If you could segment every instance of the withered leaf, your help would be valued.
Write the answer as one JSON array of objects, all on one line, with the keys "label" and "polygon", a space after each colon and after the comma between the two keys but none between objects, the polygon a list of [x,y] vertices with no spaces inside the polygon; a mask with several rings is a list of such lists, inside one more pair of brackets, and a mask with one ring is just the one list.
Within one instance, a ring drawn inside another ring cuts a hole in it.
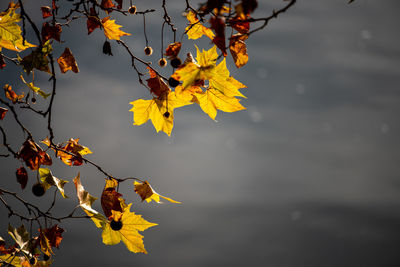
[{"label": "withered leaf", "polygon": [[3,86],[3,88],[5,92],[6,97],[10,100],[15,104],[16,103],[24,97],[24,94],[18,95],[13,91],[11,85],[7,84]]},{"label": "withered leaf", "polygon": [[6,63],[2,55],[0,53],[0,69],[3,69],[6,65]]},{"label": "withered leaf", "polygon": [[115,1],[117,4],[117,9],[122,9],[123,1],[124,0],[115,0]]},{"label": "withered leaf", "polygon": [[166,49],[165,56],[170,60],[174,58],[176,58],[180,51],[181,47],[181,42],[175,42],[168,45],[168,47]]},{"label": "withered leaf", "polygon": [[62,28],[60,24],[56,24],[53,26],[48,23],[49,22],[44,22],[46,23],[43,23],[41,34],[42,36],[43,42],[46,42],[48,40],[53,39],[59,42],[61,42],[60,36],[61,37]]},{"label": "withered leaf", "polygon": [[79,69],[75,59],[71,51],[68,47],[66,47],[63,53],[57,60],[58,63],[61,71],[62,73],[66,73],[68,70],[72,70],[74,73],[78,73],[79,71]]},{"label": "withered leaf", "polygon": [[52,16],[52,9],[48,6],[43,6],[41,8],[43,20],[44,19]]},{"label": "withered leaf", "polygon": [[32,170],[37,170],[42,165],[50,165],[52,164],[52,160],[50,156],[40,148],[41,147],[34,142],[30,140],[26,140],[23,144],[18,153],[18,158],[19,158],[23,159],[26,165]]},{"label": "withered leaf", "polygon": [[44,234],[48,240],[51,247],[54,247],[59,248],[59,246],[63,238],[62,239],[62,234],[64,231],[65,230],[57,225],[54,225],[53,227],[45,229],[43,231]]},{"label": "withered leaf", "polygon": [[225,23],[221,18],[217,17],[213,17],[210,19],[211,27],[215,32],[216,34],[212,41],[222,52],[224,57],[226,57],[227,54],[225,42]]},{"label": "withered leaf", "polygon": [[7,108],[0,107],[0,120],[3,120],[8,110]]},{"label": "withered leaf", "polygon": [[18,168],[16,172],[17,182],[21,185],[21,189],[24,189],[26,187],[28,180],[28,174],[25,168],[23,166],[19,168]]},{"label": "withered leaf", "polygon": [[154,191],[154,190],[151,186],[147,181],[141,182],[134,181],[134,190],[141,198],[143,203],[144,200],[148,201],[146,202],[151,202],[152,200],[158,203],[162,203],[159,198],[162,198],[169,201],[173,203],[181,203],[170,198],[166,197],[163,196]]},{"label": "withered leaf", "polygon": [[90,15],[88,16],[87,23],[88,35],[92,33],[96,28],[100,28],[101,24],[101,22],[94,8],[90,8]]},{"label": "withered leaf", "polygon": [[100,5],[102,9],[107,10],[114,7],[116,6],[112,3],[112,0],[102,0],[101,5]]},{"label": "withered leaf", "polygon": [[159,77],[155,71],[148,67],[150,78],[146,80],[152,94],[153,94],[158,97],[159,97],[170,91],[170,90],[169,86],[165,83],[163,79]]},{"label": "withered leaf", "polygon": [[101,197],[101,205],[105,215],[108,219],[112,214],[111,210],[122,212],[122,207],[124,204],[121,207],[121,202],[124,203],[123,199],[121,197],[123,196],[115,190],[118,185],[118,181],[114,179],[106,179],[105,187],[104,188]]},{"label": "withered leaf", "polygon": [[243,35],[239,33],[232,36],[231,35],[230,41],[229,48],[234,61],[237,68],[240,68],[246,64],[247,64],[249,57],[248,57],[246,45],[244,41],[249,37],[247,35]]}]

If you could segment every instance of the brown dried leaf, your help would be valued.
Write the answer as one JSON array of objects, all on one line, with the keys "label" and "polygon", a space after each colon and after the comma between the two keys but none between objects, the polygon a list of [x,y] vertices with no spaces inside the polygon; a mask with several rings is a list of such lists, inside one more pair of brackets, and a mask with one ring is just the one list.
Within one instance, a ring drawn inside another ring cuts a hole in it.
[{"label": "brown dried leaf", "polygon": [[8,110],[7,108],[0,107],[0,120],[3,120]]},{"label": "brown dried leaf", "polygon": [[47,22],[46,22],[44,23],[43,24],[41,33],[43,41],[42,39],[42,41],[45,42],[48,40],[53,39],[59,42],[61,42],[60,35],[61,37],[62,28],[60,24],[57,24],[53,26],[51,25]]},{"label": "brown dried leaf", "polygon": [[79,71],[79,69],[75,59],[71,51],[68,47],[66,47],[63,53],[57,60],[58,63],[60,67],[61,72],[64,73],[68,71],[68,70],[72,70],[74,73],[78,73]]},{"label": "brown dried leaf", "polygon": [[44,19],[52,16],[52,9],[48,6],[43,6],[41,8],[43,20]]},{"label": "brown dried leaf", "polygon": [[116,191],[116,187],[118,186],[118,182],[114,179],[106,179],[106,183],[101,196],[101,205],[105,215],[108,219],[112,214],[111,210],[122,212],[122,209],[121,202],[124,203],[124,202],[122,198],[121,199],[122,195]]},{"label": "brown dried leaf", "polygon": [[20,149],[18,153],[18,158],[22,158],[27,166],[32,170],[37,170],[42,165],[51,165],[52,161],[49,155],[41,149],[39,145],[38,145],[34,142],[30,140],[26,140]]},{"label": "brown dried leaf", "polygon": [[171,91],[169,87],[164,81],[163,79],[159,77],[155,71],[150,68],[148,68],[149,70],[150,78],[146,80],[152,94],[153,94],[158,97],[159,97],[170,91]]},{"label": "brown dried leaf", "polygon": [[224,57],[228,56],[227,55],[225,39],[225,23],[221,18],[217,17],[213,17],[210,19],[211,27],[215,32],[216,34],[212,41],[222,52]]},{"label": "brown dried leaf", "polygon": [[173,42],[175,43],[171,43],[166,49],[165,56],[170,60],[174,58],[176,58],[180,51],[181,47],[181,42]]},{"label": "brown dried leaf", "polygon": [[17,182],[21,185],[21,189],[24,189],[26,187],[28,180],[28,174],[25,168],[23,166],[19,168],[18,168],[16,172]]},{"label": "brown dried leaf", "polygon": [[62,234],[64,231],[64,229],[59,227],[58,225],[54,225],[53,227],[45,229],[43,231],[44,234],[48,240],[51,247],[54,247],[59,248],[59,246],[62,240],[63,239]]},{"label": "brown dried leaf", "polygon": [[6,97],[10,100],[15,104],[16,103],[24,97],[24,94],[18,95],[13,91],[11,85],[7,84],[3,86],[3,88],[5,92]]}]

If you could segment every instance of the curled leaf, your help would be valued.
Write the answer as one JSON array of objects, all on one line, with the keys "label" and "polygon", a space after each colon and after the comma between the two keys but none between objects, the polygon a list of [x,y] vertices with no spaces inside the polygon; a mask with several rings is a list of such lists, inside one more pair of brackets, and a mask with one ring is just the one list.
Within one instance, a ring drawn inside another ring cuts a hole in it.
[{"label": "curled leaf", "polygon": [[44,19],[52,16],[52,9],[48,6],[43,6],[41,7],[42,17]]},{"label": "curled leaf", "polygon": [[246,45],[244,41],[247,39],[247,35],[238,34],[234,34],[236,35],[231,36],[230,41],[229,48],[234,61],[237,68],[240,68],[246,64],[247,64],[249,57],[248,57]]},{"label": "curled leaf", "polygon": [[23,159],[26,165],[32,170],[37,170],[42,165],[51,165],[52,161],[49,155],[41,149],[39,145],[38,145],[34,142],[30,140],[26,140],[20,149],[18,153],[18,158],[19,158]]},{"label": "curled leaf", "polygon": [[44,43],[45,42],[48,40],[53,39],[59,42],[61,42],[61,38],[62,28],[60,24],[51,25],[47,22],[44,22],[42,26],[41,35]]},{"label": "curled leaf", "polygon": [[7,108],[0,107],[0,120],[3,120],[8,110]]},{"label": "curled leaf", "polygon": [[26,187],[28,180],[28,174],[25,168],[23,166],[19,168],[18,168],[16,172],[16,174],[17,182],[21,185],[21,189],[24,189]]},{"label": "curled leaf", "polygon": [[160,97],[171,91],[169,87],[164,81],[155,71],[148,67],[150,78],[146,80],[152,94],[153,94],[158,97]]},{"label": "curled leaf", "polygon": [[141,197],[142,201],[146,200],[147,202],[151,202],[152,200],[158,203],[163,203],[159,201],[161,197],[162,198],[169,201],[173,203],[182,203],[161,195],[154,191],[154,190],[151,186],[147,181],[141,182],[134,181],[134,191]]},{"label": "curled leaf", "polygon": [[122,212],[122,207],[121,202],[124,203],[123,199],[121,197],[123,196],[115,190],[118,185],[118,182],[114,179],[106,179],[106,183],[102,193],[101,200],[101,205],[104,212],[107,218],[111,216],[112,214],[111,210]]},{"label": "curled leaf", "polygon": [[85,213],[89,216],[98,228],[104,228],[104,227],[107,223],[107,219],[101,214],[92,208],[91,206],[93,203],[97,198],[89,194],[84,188],[81,183],[80,174],[78,173],[77,177],[74,178],[73,181],[74,182],[80,207],[82,208]]},{"label": "curled leaf", "polygon": [[170,44],[169,44],[167,48],[166,49],[165,56],[170,60],[174,58],[176,58],[180,51],[182,45],[181,42],[175,42]]},{"label": "curled leaf", "polygon": [[59,191],[63,197],[63,198],[67,198],[69,197],[65,195],[64,190],[64,185],[69,182],[56,177],[52,174],[50,169],[46,168],[39,168],[39,174],[43,185],[45,189],[46,190],[47,190],[52,186],[56,186]]},{"label": "curled leaf", "polygon": [[43,91],[38,87],[34,86],[33,82],[30,83],[26,82],[22,75],[20,75],[20,77],[23,83],[28,86],[29,90],[30,89],[37,94],[41,95],[44,99],[45,99],[51,95],[50,93],[48,94]]},{"label": "curled leaf", "polygon": [[6,83],[3,88],[5,92],[6,97],[10,100],[15,104],[16,103],[24,97],[24,94],[18,95],[13,91],[11,85],[7,84]]},{"label": "curled leaf", "polygon": [[72,54],[71,50],[67,47],[66,47],[63,53],[57,60],[58,63],[60,68],[60,71],[63,73],[68,72],[66,71],[71,70],[75,73],[79,73],[79,69],[73,54]]}]

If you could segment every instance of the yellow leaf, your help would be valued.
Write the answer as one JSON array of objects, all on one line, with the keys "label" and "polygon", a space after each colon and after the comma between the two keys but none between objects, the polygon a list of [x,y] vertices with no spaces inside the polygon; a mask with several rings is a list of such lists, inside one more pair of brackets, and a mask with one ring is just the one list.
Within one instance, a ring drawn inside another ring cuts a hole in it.
[{"label": "yellow leaf", "polygon": [[163,203],[159,201],[161,197],[162,198],[169,201],[173,203],[182,203],[161,195],[156,192],[155,191],[147,181],[141,182],[134,181],[134,189],[137,194],[141,197],[142,201],[146,200],[149,204],[152,200],[158,203]]},{"label": "yellow leaf", "polygon": [[173,114],[174,109],[183,106],[192,104],[193,103],[177,98],[174,92],[169,92],[160,97],[154,98],[151,100],[147,100],[139,99],[129,103],[134,106],[129,110],[134,113],[133,115],[134,125],[141,125],[145,123],[150,119],[152,122],[157,132],[161,131],[165,132],[169,137],[173,127],[174,112]]},{"label": "yellow leaf", "polygon": [[131,34],[124,32],[118,28],[122,27],[122,26],[115,23],[115,20],[110,20],[110,17],[105,17],[107,18],[102,19],[102,25],[104,29],[104,33],[107,38],[111,40],[120,40],[120,37],[123,36],[127,35],[131,35]]},{"label": "yellow leaf", "polygon": [[215,36],[211,29],[208,28],[202,25],[197,18],[196,14],[192,11],[188,11],[190,12],[186,16],[190,24],[189,26],[185,28],[185,31],[188,36],[188,39],[197,39],[205,35],[211,39],[212,41],[214,37]]},{"label": "yellow leaf", "polygon": [[79,71],[79,69],[73,54],[72,53],[71,51],[67,46],[61,56],[57,59],[58,65],[59,63],[60,70],[62,73],[66,73],[68,70],[72,70],[74,73],[78,73]]},{"label": "yellow leaf", "polygon": [[27,41],[26,40],[24,45],[23,40],[22,38],[20,39],[19,39],[14,42],[8,41],[10,40],[1,39],[0,42],[0,51],[2,47],[3,48],[11,50],[18,52],[20,52],[28,48],[35,47],[37,46],[33,44],[32,44]]},{"label": "yellow leaf", "polygon": [[69,197],[65,195],[64,190],[64,185],[69,182],[56,177],[52,175],[51,170],[47,168],[39,168],[39,174],[43,185],[46,191],[48,189],[52,186],[56,186],[60,192],[64,199]]},{"label": "yellow leaf", "polygon": [[0,40],[4,40],[3,39],[8,41],[13,42],[17,41],[18,39],[22,39],[21,32],[22,32],[18,24],[16,23],[20,21],[20,19],[21,19],[19,14],[15,13],[15,9],[11,8],[9,8],[5,13],[0,16]]},{"label": "yellow leaf", "polygon": [[195,94],[196,101],[195,102],[199,104],[203,111],[207,114],[214,120],[217,114],[217,109],[226,112],[234,112],[245,109],[239,102],[240,100],[234,97],[228,97],[223,94],[219,91],[213,88],[209,88],[204,92]]},{"label": "yellow leaf", "polygon": [[[103,229],[102,235],[103,243],[107,245],[113,245],[117,244],[122,240],[128,249],[130,251],[136,253],[143,253],[148,254],[144,247],[143,240],[143,236],[138,231],[143,231],[158,224],[147,222],[141,215],[137,215],[133,212],[130,212],[130,208],[132,204],[129,204],[122,213],[117,211],[112,210],[111,222],[107,222]],[[119,230],[115,230],[110,226],[112,222],[117,222],[122,224],[122,226]]]},{"label": "yellow leaf", "polygon": [[23,83],[29,87],[29,89],[30,89],[36,93],[40,95],[45,99],[49,96],[52,94],[48,94],[43,91],[38,87],[34,86],[33,82],[30,83],[26,82],[22,75],[20,75],[20,77]]},{"label": "yellow leaf", "polygon": [[101,214],[92,208],[91,206],[93,203],[97,198],[89,194],[84,188],[81,183],[80,176],[79,172],[77,176],[73,180],[73,181],[75,185],[77,193],[77,196],[79,200],[80,206],[87,215],[90,216],[92,220],[98,228],[104,228],[104,227],[107,223],[107,219]]}]

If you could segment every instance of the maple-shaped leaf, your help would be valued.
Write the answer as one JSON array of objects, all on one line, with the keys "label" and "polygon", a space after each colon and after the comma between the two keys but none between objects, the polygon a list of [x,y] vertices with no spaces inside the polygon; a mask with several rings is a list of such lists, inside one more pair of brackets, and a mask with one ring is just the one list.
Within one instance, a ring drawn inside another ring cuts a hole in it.
[{"label": "maple-shaped leaf", "polygon": [[65,195],[64,190],[64,185],[69,182],[58,178],[54,176],[53,175],[50,169],[46,168],[39,168],[39,173],[42,184],[43,185],[45,190],[47,191],[51,186],[56,186],[59,191],[63,197],[63,198],[67,198],[69,197]]},{"label": "maple-shaped leaf", "polygon": [[225,21],[218,17],[212,17],[210,20],[211,25],[212,29],[216,32],[216,36],[212,39],[212,41],[222,52],[224,57],[228,56],[227,55],[225,40]]},{"label": "maple-shaped leaf", "polygon": [[78,174],[73,180],[77,192],[77,196],[79,201],[79,204],[82,209],[92,220],[98,228],[104,228],[104,227],[107,223],[107,219],[101,214],[95,210],[91,207],[93,203],[97,198],[89,194],[84,188],[81,183],[80,174],[79,172]]},{"label": "maple-shaped leaf", "polygon": [[44,19],[52,16],[52,11],[51,7],[47,6],[43,6],[41,7],[42,17]]},{"label": "maple-shaped leaf", "polygon": [[52,161],[49,155],[41,149],[39,145],[34,142],[30,140],[26,140],[20,149],[18,153],[17,157],[23,159],[26,165],[32,170],[37,170],[42,165],[51,165]]},{"label": "maple-shaped leaf", "polygon": [[16,170],[16,174],[17,182],[21,185],[21,189],[24,189],[26,187],[28,180],[28,174],[25,168],[22,166]]},{"label": "maple-shaped leaf", "polygon": [[6,12],[2,12],[0,15],[0,40],[4,40],[3,39],[8,41],[13,42],[17,41],[18,39],[22,39],[20,26],[17,24],[21,19],[19,14],[15,13],[15,8],[8,8]]},{"label": "maple-shaped leaf", "polygon": [[61,56],[57,59],[58,65],[59,63],[60,71],[63,73],[68,72],[66,71],[71,70],[75,73],[79,73],[79,69],[73,54],[72,53],[71,51],[67,46]]},{"label": "maple-shaped leaf", "polygon": [[21,227],[15,228],[13,228],[10,224],[8,227],[8,231],[9,235],[13,238],[21,250],[29,254],[29,250],[28,247],[30,239],[30,236],[24,225],[19,226]]},{"label": "maple-shaped leaf", "polygon": [[[121,240],[125,244],[129,251],[136,253],[143,253],[147,254],[146,250],[143,243],[143,236],[138,233],[158,224],[147,222],[141,215],[137,215],[133,212],[129,211],[132,204],[128,204],[122,212],[112,210],[112,215],[110,219],[111,221],[107,223],[103,229],[102,235],[103,243],[107,245],[113,245],[118,244]],[[120,224],[121,226],[119,230],[112,230],[119,228],[112,227],[111,224]]]},{"label": "maple-shaped leaf", "polygon": [[44,72],[51,73],[49,66],[49,61],[47,57],[47,55],[51,53],[52,51],[52,47],[50,43],[50,39],[46,43],[36,49],[30,54],[26,56],[22,59],[21,63],[23,66],[24,71],[28,74],[34,69],[37,69]]},{"label": "maple-shaped leaf", "polygon": [[21,95],[16,94],[12,89],[11,85],[7,84],[3,86],[3,88],[5,92],[6,97],[14,103],[14,104],[21,100],[24,96],[23,92]]},{"label": "maple-shaped leaf", "polygon": [[147,202],[151,202],[152,200],[158,203],[162,203],[159,198],[162,198],[173,203],[182,203],[161,195],[156,192],[155,191],[147,181],[141,182],[135,181],[134,184],[134,191],[141,197],[142,201],[146,200]]},{"label": "maple-shaped leaf", "polygon": [[132,34],[124,32],[121,30],[120,29],[122,26],[115,23],[115,20],[111,20],[110,17],[104,17],[101,22],[104,29],[104,33],[107,38],[111,40],[120,40],[120,37],[128,35],[130,35]]},{"label": "maple-shaped leaf", "polygon": [[0,107],[0,120],[3,120],[8,110],[7,108]]},{"label": "maple-shaped leaf", "polygon": [[[66,165],[73,166],[79,166],[83,164],[83,158],[81,158],[85,155],[93,153],[92,152],[89,148],[78,143],[79,142],[79,138],[70,138],[68,142],[63,146],[57,146],[62,150],[52,148],[56,153],[56,156],[60,158]],[[51,146],[50,141],[48,138],[43,139],[45,140],[40,141],[45,144],[49,147]],[[61,151],[61,150],[67,151],[68,153]]]},{"label": "maple-shaped leaf", "polygon": [[240,68],[246,64],[247,64],[249,57],[248,57],[246,45],[244,41],[249,37],[247,35],[243,35],[239,33],[231,36],[230,41],[229,48],[234,61],[237,68]]},{"label": "maple-shaped leaf", "polygon": [[243,88],[247,87],[230,76],[229,70],[226,67],[226,62],[225,57],[217,66],[216,63],[218,56],[215,45],[211,49],[201,52],[197,47],[197,63],[192,59],[178,68],[172,76],[177,80],[182,81],[182,85],[184,90],[191,86],[195,85],[196,82],[203,80],[208,80],[210,86],[219,91],[223,94],[229,97],[239,96],[243,97],[245,96],[239,92],[239,88]]},{"label": "maple-shaped leaf", "polygon": [[164,55],[170,60],[174,58],[176,58],[180,51],[182,44],[181,42],[175,42],[170,44],[169,44]]},{"label": "maple-shaped leaf", "polygon": [[42,234],[43,232],[45,236],[48,240],[51,247],[54,247],[59,248],[59,246],[62,240],[63,239],[62,234],[64,231],[64,229],[60,227],[56,224],[50,228],[48,228],[41,230]]},{"label": "maple-shaped leaf", "polygon": [[101,205],[105,215],[108,219],[112,214],[111,210],[122,212],[122,208],[121,203],[122,201],[124,204],[124,200],[120,197],[122,197],[122,194],[121,194],[116,191],[116,187],[118,186],[118,181],[112,178],[110,179],[106,179],[105,187],[104,187],[101,198]]},{"label": "maple-shaped leaf", "polygon": [[38,94],[44,98],[45,99],[51,95],[50,93],[48,94],[43,91],[38,87],[34,86],[34,83],[32,82],[30,83],[26,82],[22,75],[20,75],[20,77],[23,83],[30,89],[37,94]]},{"label": "maple-shaped leaf", "polygon": [[149,120],[151,120],[157,132],[161,131],[165,132],[170,137],[172,130],[173,126],[174,114],[174,109],[183,106],[192,104],[191,102],[177,98],[174,92],[169,92],[159,97],[156,97],[151,100],[147,100],[139,99],[129,103],[134,106],[129,110],[134,113],[133,115],[134,125],[141,125],[145,123]]},{"label": "maple-shaped leaf", "polygon": [[188,37],[188,39],[197,39],[205,35],[211,39],[212,41],[214,37],[215,36],[212,30],[202,25],[196,15],[193,11],[189,11],[186,17],[190,23],[190,25],[184,29]]},{"label": "maple-shaped leaf", "polygon": [[50,25],[50,23],[48,22],[44,22],[42,26],[41,35],[43,40],[41,41],[45,42],[51,39],[53,39],[59,42],[61,42],[61,38],[62,28],[60,24]]},{"label": "maple-shaped leaf", "polygon": [[211,117],[214,121],[217,114],[217,109],[225,112],[234,112],[246,109],[240,104],[240,100],[235,97],[228,97],[220,92],[220,91],[213,88],[209,88],[204,92],[194,94],[195,98],[195,102],[199,104],[203,111]]},{"label": "maple-shaped leaf", "polygon": [[170,91],[170,89],[169,87],[159,75],[152,69],[148,67],[150,78],[146,80],[152,94],[153,94],[158,97],[160,97],[164,95]]}]

